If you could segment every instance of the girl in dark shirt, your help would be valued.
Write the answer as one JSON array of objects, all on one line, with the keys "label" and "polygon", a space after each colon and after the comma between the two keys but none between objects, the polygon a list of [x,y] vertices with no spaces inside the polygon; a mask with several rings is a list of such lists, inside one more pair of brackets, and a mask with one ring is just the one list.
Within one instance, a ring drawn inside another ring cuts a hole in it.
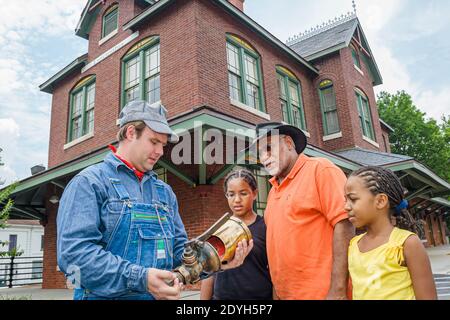
[{"label": "girl in dark shirt", "polygon": [[227,197],[229,206],[232,211],[234,216],[240,219],[247,225],[251,232],[254,242],[254,247],[240,267],[222,272],[218,273],[211,277],[202,281],[200,299],[205,300],[270,300],[273,296],[273,291],[268,266],[268,262],[266,252],[266,227],[263,219],[253,211],[253,204],[257,196],[257,183],[255,178],[251,172],[244,169],[231,171],[225,179],[224,185],[225,195]]}]

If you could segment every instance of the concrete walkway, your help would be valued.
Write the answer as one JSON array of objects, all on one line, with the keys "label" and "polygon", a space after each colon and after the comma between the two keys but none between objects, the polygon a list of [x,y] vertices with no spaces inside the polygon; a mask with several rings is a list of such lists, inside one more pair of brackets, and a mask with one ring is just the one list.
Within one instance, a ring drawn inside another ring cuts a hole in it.
[{"label": "concrete walkway", "polygon": [[434,274],[446,274],[450,276],[450,245],[428,248],[426,250],[430,259],[432,270]]},{"label": "concrete walkway", "polygon": [[[433,248],[428,248],[426,249],[429,256],[438,291],[439,299],[450,300],[450,245]],[[72,300],[74,291],[66,289],[42,289],[40,285],[34,285],[7,289],[9,288],[0,288],[0,300],[9,299],[45,300]],[[183,291],[181,300],[199,300],[200,295],[199,291]]]},{"label": "concrete walkway", "polygon": [[432,269],[434,276],[435,281],[439,300],[450,300],[450,244],[445,246],[441,246],[426,249],[430,260]]},{"label": "concrete walkway", "polygon": [[[73,291],[68,289],[44,289],[39,285],[34,285],[32,286],[27,286],[12,288],[11,289],[5,288],[0,288],[0,300],[15,300],[19,299],[26,300],[73,300]],[[199,300],[199,291],[183,291],[181,300]]]}]

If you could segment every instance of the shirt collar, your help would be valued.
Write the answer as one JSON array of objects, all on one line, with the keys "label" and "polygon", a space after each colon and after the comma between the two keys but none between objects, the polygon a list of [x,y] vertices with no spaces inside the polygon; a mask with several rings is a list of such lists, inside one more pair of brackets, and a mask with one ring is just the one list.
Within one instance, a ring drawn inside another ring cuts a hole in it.
[{"label": "shirt collar", "polygon": [[[307,156],[302,153],[298,157],[294,166],[289,173],[282,183],[286,180],[291,180],[295,178],[295,177],[306,162],[308,158],[308,156]],[[278,181],[277,177],[272,177],[269,181],[274,187],[278,188],[280,185]]]},{"label": "shirt collar", "polygon": [[[113,149],[114,148],[115,149],[114,145],[113,148],[109,148],[111,149],[111,153],[110,153],[105,157],[104,162],[113,166],[118,172],[119,168],[119,167],[123,166],[125,169],[129,171],[135,175],[135,173],[133,169],[128,166],[114,154]],[[145,176],[156,177],[157,177],[157,174],[153,171],[151,170],[144,173],[142,178],[143,180]]]}]

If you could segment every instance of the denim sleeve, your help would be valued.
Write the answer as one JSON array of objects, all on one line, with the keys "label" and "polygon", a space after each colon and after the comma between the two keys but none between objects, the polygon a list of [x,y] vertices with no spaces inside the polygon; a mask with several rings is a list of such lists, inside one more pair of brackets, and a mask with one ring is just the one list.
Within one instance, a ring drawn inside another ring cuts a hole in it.
[{"label": "denim sleeve", "polygon": [[172,190],[171,195],[171,199],[172,203],[171,205],[174,211],[174,251],[173,249],[174,255],[174,267],[178,267],[182,262],[182,254],[184,250],[184,245],[188,240],[184,225],[181,219],[179,212],[178,204],[176,196]]},{"label": "denim sleeve", "polygon": [[57,217],[57,258],[60,269],[83,287],[90,290],[95,290],[96,294],[103,296],[112,296],[122,294],[131,290],[143,293],[147,292],[147,270],[143,267],[132,263],[103,249],[100,243],[102,239],[100,213],[100,209],[103,203],[100,182],[98,186],[85,176],[78,175],[67,185],[60,201]]}]

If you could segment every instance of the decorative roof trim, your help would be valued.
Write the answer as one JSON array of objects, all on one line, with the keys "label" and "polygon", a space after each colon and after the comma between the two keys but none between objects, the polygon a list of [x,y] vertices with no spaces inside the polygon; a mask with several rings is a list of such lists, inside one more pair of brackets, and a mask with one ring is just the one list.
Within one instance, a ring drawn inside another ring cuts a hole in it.
[{"label": "decorative roof trim", "polygon": [[354,12],[348,12],[347,14],[343,14],[339,17],[335,17],[333,20],[329,20],[317,26],[298,34],[291,37],[286,41],[286,45],[291,46],[296,44],[302,41],[324,32],[353,19],[357,18],[356,13]]}]

